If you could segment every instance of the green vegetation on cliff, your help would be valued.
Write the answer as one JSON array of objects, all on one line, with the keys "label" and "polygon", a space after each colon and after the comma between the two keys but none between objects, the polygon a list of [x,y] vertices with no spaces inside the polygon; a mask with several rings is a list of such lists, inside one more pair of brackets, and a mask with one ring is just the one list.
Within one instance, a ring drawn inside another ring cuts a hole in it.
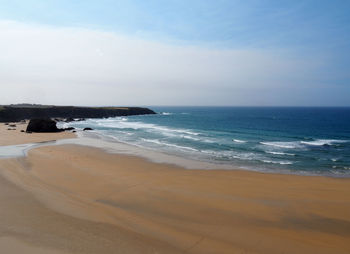
[{"label": "green vegetation on cliff", "polygon": [[7,105],[0,106],[0,122],[13,122],[20,121],[25,119],[40,118],[101,118],[121,116],[155,114],[155,112],[147,108],[135,107],[86,107],[64,106],[38,105],[36,104],[19,104],[5,106]]}]

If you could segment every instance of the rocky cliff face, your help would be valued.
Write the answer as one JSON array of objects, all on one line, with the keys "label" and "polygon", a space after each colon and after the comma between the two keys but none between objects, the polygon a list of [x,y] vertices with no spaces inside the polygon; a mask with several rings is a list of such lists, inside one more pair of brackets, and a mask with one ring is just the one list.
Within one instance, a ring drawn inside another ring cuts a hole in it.
[{"label": "rocky cliff face", "polygon": [[155,114],[155,112],[147,108],[135,107],[85,107],[63,106],[45,106],[41,105],[39,106],[26,107],[14,106],[0,106],[0,122],[15,122],[20,121],[25,119],[40,118],[99,118],[110,117],[123,116],[136,115]]}]

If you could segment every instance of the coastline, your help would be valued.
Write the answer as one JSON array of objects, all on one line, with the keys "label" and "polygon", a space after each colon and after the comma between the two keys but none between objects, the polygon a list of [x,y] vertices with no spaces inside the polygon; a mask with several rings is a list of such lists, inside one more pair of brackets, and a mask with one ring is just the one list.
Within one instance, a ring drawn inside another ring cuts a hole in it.
[{"label": "coastline", "polygon": [[168,164],[177,166],[188,169],[209,170],[223,170],[246,171],[271,174],[295,175],[306,176],[316,176],[338,178],[350,178],[350,173],[340,173],[318,171],[318,172],[299,169],[299,170],[286,169],[282,167],[278,168],[255,167],[237,163],[220,163],[217,161],[200,160],[196,158],[185,157],[180,155],[137,145],[123,142],[114,138],[109,138],[101,134],[94,131],[89,132],[77,132],[79,139],[70,140],[66,143],[64,139],[57,143],[64,144],[73,144],[87,146],[94,148],[99,148],[111,154],[121,154],[130,155],[143,158],[151,162]]},{"label": "coastline", "polygon": [[[350,236],[350,198],[348,194],[350,190],[350,179],[346,178],[341,179],[318,176],[307,176],[264,173],[239,170],[196,170],[168,164],[153,162],[143,158],[122,154],[112,154],[96,148],[78,145],[63,144],[55,146],[47,146],[31,149],[26,157],[5,159],[0,159],[2,201],[9,211],[3,214],[1,221],[3,232],[2,237],[13,237],[18,241],[41,248],[74,253],[131,253],[240,253],[348,253]],[[53,134],[46,134],[37,142],[59,139]],[[18,137],[12,142],[26,142],[29,140]],[[11,144],[2,137],[0,145]],[[26,208],[23,213],[19,207]],[[22,212],[25,216],[15,215]],[[44,221],[38,211],[42,212]],[[7,140],[13,139],[8,135]]]},{"label": "coastline", "polygon": [[[334,110],[318,112],[310,109],[300,110],[289,110],[281,108],[264,109],[214,108],[207,108],[200,110],[196,108],[186,107],[178,109],[169,107],[170,108],[155,108],[158,114],[146,116],[122,117],[103,119],[86,119],[86,121],[63,123],[62,127],[74,127],[81,130],[86,127],[92,127],[95,137],[114,143],[120,142],[131,146],[145,149],[144,155],[150,150],[177,157],[214,164],[214,168],[243,169],[264,172],[309,175],[319,175],[337,177],[350,177],[349,169],[350,161],[347,155],[350,151],[350,137],[348,132],[349,122],[341,117],[341,112]],[[315,116],[306,121],[303,121],[315,112]],[[260,123],[263,127],[259,129]]]}]

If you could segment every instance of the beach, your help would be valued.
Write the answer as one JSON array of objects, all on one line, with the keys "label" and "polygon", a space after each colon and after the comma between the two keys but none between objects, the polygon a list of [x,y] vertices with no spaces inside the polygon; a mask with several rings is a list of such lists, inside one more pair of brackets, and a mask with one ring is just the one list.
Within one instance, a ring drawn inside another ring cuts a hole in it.
[{"label": "beach", "polygon": [[[77,135],[71,132],[43,133],[25,133],[26,128],[28,124],[25,122],[21,122],[17,123],[10,123],[7,125],[0,123],[0,146],[15,145],[31,143],[45,142],[68,138],[73,138]],[[10,125],[14,125],[17,127],[10,127]]]},{"label": "beach", "polygon": [[[26,157],[0,159],[0,198],[1,202],[0,219],[0,249],[8,253],[276,253],[350,253],[350,179],[325,177],[265,173],[239,170],[211,170],[187,169],[171,164],[152,162],[144,158],[122,154],[111,154],[96,148],[74,145],[42,146],[31,150]],[[0,146],[49,141],[76,137],[73,133],[67,132],[47,134],[29,134],[20,132],[20,128],[25,128],[25,123],[15,130],[7,130],[7,126],[0,124]]]}]

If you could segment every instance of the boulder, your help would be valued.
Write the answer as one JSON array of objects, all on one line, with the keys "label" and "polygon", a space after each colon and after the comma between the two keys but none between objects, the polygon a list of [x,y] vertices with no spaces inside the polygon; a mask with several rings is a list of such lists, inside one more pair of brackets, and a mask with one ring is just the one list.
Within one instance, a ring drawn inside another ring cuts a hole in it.
[{"label": "boulder", "polygon": [[83,131],[94,130],[92,128],[86,127],[88,128],[84,128]]},{"label": "boulder", "polygon": [[62,129],[58,129],[54,120],[48,119],[31,119],[27,127],[26,132],[58,132],[63,131]]}]

